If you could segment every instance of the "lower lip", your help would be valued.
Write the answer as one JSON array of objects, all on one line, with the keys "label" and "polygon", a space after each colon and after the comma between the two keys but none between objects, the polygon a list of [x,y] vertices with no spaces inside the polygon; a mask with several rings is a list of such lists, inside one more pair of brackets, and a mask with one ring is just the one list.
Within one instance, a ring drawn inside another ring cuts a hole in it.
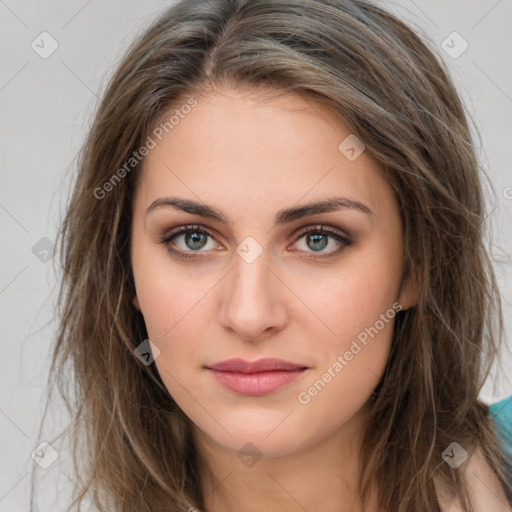
[{"label": "lower lip", "polygon": [[235,392],[247,395],[263,395],[274,391],[290,383],[296,379],[306,371],[306,368],[289,371],[267,371],[255,373],[242,373],[221,371],[209,369],[221,384]]}]

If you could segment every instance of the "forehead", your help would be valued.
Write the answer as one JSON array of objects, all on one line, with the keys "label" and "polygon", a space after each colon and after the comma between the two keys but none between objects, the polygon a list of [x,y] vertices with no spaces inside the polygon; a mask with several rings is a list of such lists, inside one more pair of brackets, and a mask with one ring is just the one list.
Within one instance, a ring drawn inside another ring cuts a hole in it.
[{"label": "forehead", "polygon": [[155,146],[144,159],[136,202],[143,202],[147,208],[151,202],[161,196],[168,195],[185,197],[228,209],[243,206],[246,211],[268,208],[276,211],[287,205],[341,195],[368,204],[373,211],[386,208],[392,200],[390,188],[385,181],[376,162],[364,150],[358,158],[349,159],[344,151],[355,135],[323,105],[293,93],[270,95],[231,89],[197,97],[197,104],[157,141]]}]

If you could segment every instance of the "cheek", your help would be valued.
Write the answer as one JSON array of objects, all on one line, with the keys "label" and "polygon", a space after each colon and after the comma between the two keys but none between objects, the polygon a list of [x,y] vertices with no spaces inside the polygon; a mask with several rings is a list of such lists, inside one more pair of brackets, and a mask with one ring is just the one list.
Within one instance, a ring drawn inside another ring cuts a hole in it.
[{"label": "cheek", "polygon": [[134,255],[133,262],[133,267],[137,296],[149,335],[157,345],[166,345],[170,339],[177,339],[176,332],[187,329],[187,339],[194,339],[192,335],[205,308],[208,300],[208,293],[215,285],[214,276],[206,274],[200,276],[170,261],[168,256],[160,247],[160,251],[141,251],[139,255]]},{"label": "cheek", "polygon": [[[381,316],[387,313],[392,320],[396,313],[393,304],[397,307],[397,302],[400,277],[399,261],[395,258],[387,258],[381,259],[374,254],[368,253],[355,256],[346,264],[329,273],[328,278],[316,282],[320,285],[310,288],[305,301],[321,321],[324,340],[331,340],[333,348],[341,349],[340,343],[346,343],[350,340],[354,339],[367,328],[371,327],[378,321],[378,329],[385,331],[388,324],[382,326]],[[308,320],[304,319],[303,327],[307,328]],[[304,290],[305,280],[301,287]],[[314,321],[317,327],[320,322]]]},{"label": "cheek", "polygon": [[190,372],[198,370],[204,359],[204,348],[201,343],[208,343],[207,328],[205,324],[211,317],[211,291],[217,281],[214,276],[208,275],[199,276],[168,262],[162,262],[160,256],[151,261],[149,257],[140,261],[152,262],[134,267],[134,275],[136,283],[137,295],[149,338],[160,349],[160,354],[155,360],[155,364],[166,387],[173,396],[179,396],[181,383],[189,389]]},{"label": "cheek", "polygon": [[[298,390],[296,400],[304,422],[311,425],[312,431],[321,430],[314,435],[321,435],[321,432],[327,433],[342,426],[360,410],[367,401],[376,387],[386,367],[391,347],[395,310],[389,309],[385,320],[374,320],[361,328],[345,328],[340,324],[339,330],[345,329],[332,344],[324,345],[321,360],[313,373]],[[363,326],[367,321],[360,321]]]},{"label": "cheek", "polygon": [[185,293],[175,293],[171,290],[160,290],[154,289],[152,295],[141,305],[149,338],[157,345],[161,352],[160,357],[155,361],[158,369],[163,368],[174,374],[197,368],[203,352],[200,340],[204,339],[204,322],[207,317],[205,310],[206,304],[205,299],[201,300],[205,293],[192,296]]},{"label": "cheek", "polygon": [[[303,399],[297,398],[299,403],[325,423],[330,425],[334,422],[346,420],[364,404],[380,380],[389,358],[395,318],[399,307],[397,300],[400,273],[399,260],[395,258],[382,258],[377,251],[372,251],[352,260],[351,264],[331,275],[322,293],[317,292],[313,297],[319,316],[327,328],[320,327],[324,334],[314,336],[306,322],[302,327],[310,332],[308,337],[319,340],[315,347],[318,363],[314,373],[301,389]],[[334,406],[342,416],[330,414]]]}]

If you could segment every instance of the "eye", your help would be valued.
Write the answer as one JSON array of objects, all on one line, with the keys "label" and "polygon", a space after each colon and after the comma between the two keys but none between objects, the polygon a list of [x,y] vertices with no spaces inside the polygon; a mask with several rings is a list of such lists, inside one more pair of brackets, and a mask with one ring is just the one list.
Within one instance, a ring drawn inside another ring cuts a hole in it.
[{"label": "eye", "polygon": [[[319,226],[307,227],[299,231],[297,235],[297,242],[304,238],[304,244],[306,248],[313,249],[312,256],[307,256],[310,258],[322,258],[335,255],[342,251],[346,247],[350,246],[354,243],[342,232],[335,229],[326,228],[322,225]],[[328,239],[335,239],[335,245],[339,246],[333,250],[327,251],[323,251],[326,247],[334,245]],[[305,250],[304,252],[308,253],[309,251]],[[314,255],[319,252],[318,256]]]},{"label": "eye", "polygon": [[[353,243],[343,232],[333,229],[327,229],[321,225],[303,228],[300,232],[296,234],[296,243],[304,238],[305,245],[306,249],[299,249],[300,252],[312,253],[311,258],[323,258],[337,254],[345,247],[351,246]],[[164,244],[169,252],[181,258],[189,259],[200,256],[192,253],[206,252],[201,249],[212,249],[218,246],[214,243],[208,248],[208,237],[214,239],[213,233],[200,226],[195,225],[191,226],[182,226],[176,229],[159,240],[159,243]],[[324,251],[325,248],[333,245],[329,239],[333,239],[338,247],[329,251]],[[319,257],[313,254],[319,252]],[[181,242],[182,247],[178,247]],[[313,251],[307,251],[308,248]]]},{"label": "eye", "polygon": [[[177,256],[183,258],[193,258],[197,256],[186,253],[194,252],[205,252],[200,250],[206,246],[208,237],[214,238],[210,232],[199,226],[181,226],[161,239],[159,242],[165,245],[168,251]],[[177,245],[176,241],[183,237],[182,243],[185,247],[176,249],[172,247]],[[210,247],[211,250],[214,247]]]}]

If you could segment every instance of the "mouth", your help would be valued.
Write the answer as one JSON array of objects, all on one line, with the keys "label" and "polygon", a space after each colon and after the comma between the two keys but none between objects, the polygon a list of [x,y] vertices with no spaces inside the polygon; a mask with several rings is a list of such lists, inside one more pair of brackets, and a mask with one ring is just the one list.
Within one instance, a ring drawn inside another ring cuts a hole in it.
[{"label": "mouth", "polygon": [[289,384],[305,373],[309,368],[307,366],[277,359],[265,358],[253,362],[245,361],[241,359],[231,359],[206,367],[210,371],[220,384],[234,392],[245,395],[264,395],[277,390]]}]

